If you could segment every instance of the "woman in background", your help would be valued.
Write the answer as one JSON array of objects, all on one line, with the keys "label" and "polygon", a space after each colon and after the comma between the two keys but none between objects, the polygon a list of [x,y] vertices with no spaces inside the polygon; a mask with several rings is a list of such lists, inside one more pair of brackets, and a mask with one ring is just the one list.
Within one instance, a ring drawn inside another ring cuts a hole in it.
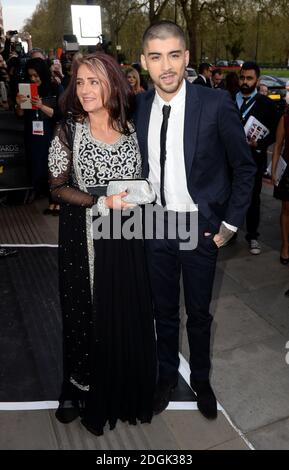
[{"label": "woman in background", "polygon": [[[16,113],[20,116],[24,116],[24,131],[25,147],[29,164],[33,190],[32,199],[36,198],[40,196],[47,196],[49,200],[49,207],[44,210],[44,214],[49,214],[58,215],[59,211],[59,205],[54,203],[51,199],[49,194],[48,179],[48,153],[56,122],[60,117],[58,106],[58,99],[63,90],[62,86],[52,82],[51,73],[47,64],[42,58],[33,58],[26,63],[25,76],[25,81],[35,83],[38,87],[38,96],[31,99],[31,103],[35,109],[21,109],[21,105],[27,98],[19,93],[16,95]],[[35,122],[39,127],[36,133]]]},{"label": "woman in background", "polygon": [[145,91],[144,90],[141,86],[140,83],[140,76],[138,72],[135,68],[131,67],[129,67],[125,69],[125,72],[126,78],[134,94],[137,94]]},{"label": "woman in background", "polygon": [[[281,264],[286,265],[289,263],[289,249],[288,245],[289,235],[289,81],[286,85],[287,90],[286,97],[286,106],[284,115],[281,118],[278,125],[272,159],[272,181],[274,185],[274,197],[282,201],[282,204],[280,218],[281,236],[282,242],[280,256],[280,260]],[[278,185],[277,184],[276,169],[284,145],[282,157],[286,162],[287,166],[283,175]]]},{"label": "woman in background", "polygon": [[233,100],[235,103],[236,95],[240,89],[239,86],[239,77],[237,73],[235,72],[230,72],[226,75],[225,80],[225,89],[230,93]]}]

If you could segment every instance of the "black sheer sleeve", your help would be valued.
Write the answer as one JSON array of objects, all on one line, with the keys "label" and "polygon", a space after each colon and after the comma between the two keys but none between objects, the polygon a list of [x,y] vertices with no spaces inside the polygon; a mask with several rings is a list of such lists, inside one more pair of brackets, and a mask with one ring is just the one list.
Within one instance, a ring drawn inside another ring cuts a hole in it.
[{"label": "black sheer sleeve", "polygon": [[73,161],[72,149],[71,149],[68,141],[66,124],[56,125],[56,131],[49,150],[49,181],[52,198],[58,203],[62,203],[62,202],[85,207],[91,207],[97,202],[95,197],[74,187],[71,182],[71,178]]}]

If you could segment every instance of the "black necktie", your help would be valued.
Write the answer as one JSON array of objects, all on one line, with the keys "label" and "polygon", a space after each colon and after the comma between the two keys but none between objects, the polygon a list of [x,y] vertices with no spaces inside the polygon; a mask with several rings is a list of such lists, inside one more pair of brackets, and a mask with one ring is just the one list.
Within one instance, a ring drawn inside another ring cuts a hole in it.
[{"label": "black necktie", "polygon": [[243,98],[243,102],[240,108],[240,112],[241,116],[242,116],[244,112],[245,112],[247,107],[247,103],[250,98],[251,97],[243,97],[242,100]]},{"label": "black necktie", "polygon": [[170,116],[171,107],[166,105],[164,105],[162,109],[163,115],[163,119],[161,128],[160,139],[160,168],[161,172],[160,177],[160,191],[161,203],[164,208],[166,205],[165,197],[164,192],[164,181],[165,171],[166,149],[166,137],[168,124],[169,114]]}]

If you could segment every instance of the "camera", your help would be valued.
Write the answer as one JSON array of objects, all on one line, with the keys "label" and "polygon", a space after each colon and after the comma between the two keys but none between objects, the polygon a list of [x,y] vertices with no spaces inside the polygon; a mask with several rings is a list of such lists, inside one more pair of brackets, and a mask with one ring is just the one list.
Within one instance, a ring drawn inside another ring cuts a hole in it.
[{"label": "camera", "polygon": [[79,50],[79,45],[77,41],[77,39],[75,35],[64,35],[63,38],[63,48],[64,52],[78,52]]},{"label": "camera", "polygon": [[14,49],[17,54],[19,55],[23,55],[23,48],[21,44],[22,43],[15,43]]},{"label": "camera", "polygon": [[16,30],[13,31],[11,30],[7,32],[10,36],[13,36],[18,34],[18,31]]}]

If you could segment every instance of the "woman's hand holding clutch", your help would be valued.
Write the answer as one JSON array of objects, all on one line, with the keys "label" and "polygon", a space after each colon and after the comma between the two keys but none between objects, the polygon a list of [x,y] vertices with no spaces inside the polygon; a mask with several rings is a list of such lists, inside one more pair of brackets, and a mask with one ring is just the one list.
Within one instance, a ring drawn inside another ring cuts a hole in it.
[{"label": "woman's hand holding clutch", "polygon": [[136,204],[127,203],[122,199],[128,195],[129,194],[125,191],[124,191],[117,194],[111,195],[106,197],[104,201],[105,205],[108,209],[120,210],[124,210],[129,209],[136,207]]}]

